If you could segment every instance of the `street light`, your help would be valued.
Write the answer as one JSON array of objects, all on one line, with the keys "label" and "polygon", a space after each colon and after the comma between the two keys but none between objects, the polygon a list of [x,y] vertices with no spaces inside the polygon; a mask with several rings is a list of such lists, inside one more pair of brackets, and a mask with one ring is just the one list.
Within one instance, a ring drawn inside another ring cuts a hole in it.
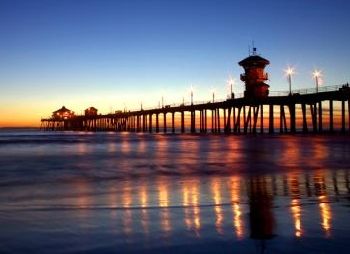
[{"label": "street light", "polygon": [[235,82],[235,81],[230,75],[229,80],[227,80],[227,83],[230,87],[230,98],[233,99],[233,86]]},{"label": "street light", "polygon": [[215,100],[215,89],[213,88],[211,89],[212,95],[212,101],[214,104]]},{"label": "street light", "polygon": [[318,93],[319,85],[319,79],[321,76],[322,75],[320,70],[314,70],[313,75],[314,79],[315,77],[316,89],[316,93]]},{"label": "street light", "polygon": [[191,97],[191,105],[193,105],[193,88],[192,84],[190,89]]},{"label": "street light", "polygon": [[294,73],[294,69],[295,68],[289,67],[285,70],[285,74],[286,73],[289,85],[289,93],[291,96],[292,92],[292,75],[294,75],[295,71]]}]

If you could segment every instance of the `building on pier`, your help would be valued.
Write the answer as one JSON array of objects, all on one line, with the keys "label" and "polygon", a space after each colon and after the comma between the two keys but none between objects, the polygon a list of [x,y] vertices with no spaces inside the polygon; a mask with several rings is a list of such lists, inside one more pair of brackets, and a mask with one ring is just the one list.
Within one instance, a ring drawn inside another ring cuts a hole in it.
[{"label": "building on pier", "polygon": [[64,120],[73,118],[75,115],[73,111],[68,109],[64,106],[61,106],[63,107],[57,110],[52,113],[52,118],[58,120]]},{"label": "building on pier", "polygon": [[269,85],[265,83],[268,79],[268,75],[264,69],[270,62],[266,59],[256,54],[256,48],[253,48],[253,54],[239,62],[239,65],[243,67],[246,73],[241,74],[240,78],[245,84],[245,88],[244,97],[251,99],[259,99],[266,98],[269,93]]},{"label": "building on pier", "polygon": [[90,107],[86,109],[85,110],[85,116],[97,116],[98,112],[98,111],[99,110],[94,107]]}]

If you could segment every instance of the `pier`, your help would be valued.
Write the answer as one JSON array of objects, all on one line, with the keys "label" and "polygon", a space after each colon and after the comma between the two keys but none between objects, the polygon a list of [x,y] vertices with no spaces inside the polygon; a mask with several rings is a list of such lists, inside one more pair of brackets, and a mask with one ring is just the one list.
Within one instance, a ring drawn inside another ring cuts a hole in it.
[{"label": "pier", "polygon": [[316,88],[291,91],[291,72],[289,72],[289,84],[290,90],[286,92],[270,93],[268,84],[266,83],[269,79],[265,69],[270,62],[256,53],[256,48],[253,48],[252,54],[238,63],[246,71],[239,77],[245,84],[244,94],[237,96],[231,92],[229,99],[218,101],[210,101],[197,103],[193,103],[193,94],[191,90],[191,102],[186,104],[163,105],[157,108],[144,109],[129,111],[118,111],[114,113],[102,115],[97,113],[97,109],[93,107],[86,109],[84,115],[78,115],[64,107],[54,112],[52,117],[41,119],[41,129],[46,130],[104,131],[166,133],[232,133],[236,134],[277,133],[308,133],[339,132],[343,133],[350,132],[350,89],[349,84],[325,87],[319,87],[318,80],[320,73],[315,71]]},{"label": "pier", "polygon": [[102,131],[132,132],[167,133],[232,133],[236,134],[261,133],[309,133],[338,132],[343,133],[350,132],[350,88],[348,84],[338,86],[322,87],[316,93],[315,89],[309,89],[293,91],[291,94],[270,96],[259,99],[250,99],[245,97],[237,98],[230,98],[226,100],[215,102],[181,104],[177,105],[167,105],[163,107],[151,109],[143,109],[104,115],[98,114],[92,114],[78,115],[67,118],[45,118],[41,120],[41,129],[46,130]]}]

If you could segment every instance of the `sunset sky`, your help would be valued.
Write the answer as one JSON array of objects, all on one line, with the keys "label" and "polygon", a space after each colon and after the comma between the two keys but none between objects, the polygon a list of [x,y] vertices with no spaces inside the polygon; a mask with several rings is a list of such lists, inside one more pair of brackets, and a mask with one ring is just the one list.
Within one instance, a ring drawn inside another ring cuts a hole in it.
[{"label": "sunset sky", "polygon": [[297,73],[293,78],[293,89],[315,87],[311,72],[316,68],[323,72],[323,86],[334,85],[350,82],[350,50],[348,44],[350,40],[350,0],[268,0],[264,1],[228,0],[147,0],[120,0],[116,1],[98,0],[30,0],[0,0],[0,106],[1,112],[0,127],[13,126],[39,126],[41,117],[49,116],[51,112],[64,105],[78,113],[90,106],[95,106],[102,113],[123,109],[138,109],[142,100],[144,107],[157,106],[163,95],[166,104],[177,103],[190,100],[189,88],[194,85],[194,101],[210,100],[212,88],[216,90],[216,99],[225,98],[228,92],[226,81],[230,75],[237,80],[233,90],[238,93],[243,92],[243,85],[239,80],[239,75],[242,71],[237,62],[248,56],[248,46],[254,41],[259,53],[272,62],[268,68],[271,91],[288,90],[288,84],[283,72],[289,64],[295,67]]}]

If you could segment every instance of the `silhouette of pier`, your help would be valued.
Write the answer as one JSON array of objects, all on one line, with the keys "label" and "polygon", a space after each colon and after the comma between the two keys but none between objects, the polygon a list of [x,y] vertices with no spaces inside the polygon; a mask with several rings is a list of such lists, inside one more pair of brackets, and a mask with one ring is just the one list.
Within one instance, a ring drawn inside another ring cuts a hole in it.
[{"label": "silhouette of pier", "polygon": [[[174,105],[151,109],[130,111],[103,115],[95,114],[76,115],[65,117],[49,117],[41,120],[41,129],[46,130],[104,131],[152,132],[193,133],[262,133],[266,132],[271,133],[307,133],[338,132],[345,133],[350,131],[350,89],[349,84],[338,86],[324,87],[315,93],[314,89],[294,91],[292,94],[271,96],[264,98],[230,98],[225,101]],[[185,117],[190,116],[186,124]]]},{"label": "silhouette of pier", "polygon": [[[350,91],[349,84],[337,86],[319,88],[318,81],[319,71],[316,75],[316,88],[295,91],[291,91],[291,77],[289,76],[290,91],[286,93],[269,94],[268,75],[264,70],[270,62],[256,53],[256,48],[253,48],[252,54],[238,63],[244,69],[245,73],[241,74],[240,78],[245,84],[244,95],[238,98],[231,92],[229,99],[217,102],[213,101],[200,103],[193,103],[193,92],[191,92],[191,104],[168,105],[153,109],[129,111],[117,111],[113,114],[97,115],[97,108],[91,107],[85,110],[85,115],[75,116],[73,112],[64,107],[54,112],[51,118],[41,119],[41,127],[46,130],[108,131],[153,132],[158,133],[162,131],[176,133],[178,128],[181,134],[186,132],[195,133],[255,133],[275,133],[279,128],[280,133],[312,132],[317,133],[325,132],[326,128],[330,132],[339,131],[343,133],[350,130]],[[184,120],[187,115],[191,116],[189,121]],[[190,128],[186,128],[186,122],[190,122]],[[335,114],[340,109],[342,114]],[[171,121],[167,121],[170,115]]]}]

